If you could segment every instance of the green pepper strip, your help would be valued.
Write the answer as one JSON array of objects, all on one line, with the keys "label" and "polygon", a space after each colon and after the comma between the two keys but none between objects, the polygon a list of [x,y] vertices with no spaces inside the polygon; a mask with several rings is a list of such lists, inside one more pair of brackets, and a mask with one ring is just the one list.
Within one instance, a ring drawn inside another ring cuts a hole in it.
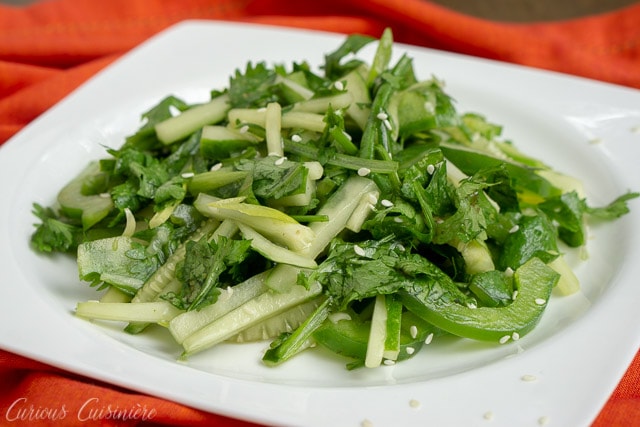
[{"label": "green pepper strip", "polygon": [[454,335],[479,340],[504,342],[509,339],[517,339],[532,330],[539,321],[546,307],[552,290],[559,278],[559,274],[553,270],[537,258],[531,258],[514,272],[514,282],[518,291],[517,297],[510,305],[503,307],[468,307],[446,299],[424,287],[417,287],[400,291],[401,300],[408,309],[435,326]]}]

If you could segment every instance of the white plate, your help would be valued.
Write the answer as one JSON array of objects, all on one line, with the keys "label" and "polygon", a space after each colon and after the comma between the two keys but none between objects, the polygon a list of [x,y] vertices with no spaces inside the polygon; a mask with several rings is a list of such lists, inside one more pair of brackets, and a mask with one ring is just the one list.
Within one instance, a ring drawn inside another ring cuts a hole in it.
[{"label": "white plate", "polygon": [[[584,292],[570,297],[554,297],[538,329],[518,342],[498,347],[461,340],[436,343],[408,362],[373,370],[345,371],[343,361],[317,351],[307,352],[278,368],[265,368],[259,361],[266,344],[227,345],[199,354],[186,363],[177,363],[178,349],[160,328],[150,335],[127,336],[115,325],[92,323],[73,317],[75,302],[96,297],[94,291],[78,281],[73,259],[38,256],[27,245],[35,220],[30,213],[32,202],[51,205],[58,190],[92,158],[104,156],[104,145],[115,147],[138,127],[140,114],[170,92],[191,101],[206,100],[209,89],[225,87],[229,75],[249,61],[284,62],[305,59],[316,65],[345,38],[340,35],[218,22],[186,22],[168,30],[126,55],[24,129],[0,150],[0,264],[1,290],[0,307],[4,325],[0,330],[0,344],[3,348],[84,375],[216,413],[269,424],[319,426],[357,426],[369,419],[375,426],[486,425],[489,414],[492,426],[537,426],[542,416],[556,425],[588,425],[598,413],[629,364],[640,343],[640,287],[636,286],[640,271],[640,205],[636,199],[631,203],[632,213],[619,221],[592,228],[588,261],[576,267]],[[397,46],[396,53],[408,51],[421,78],[433,74],[446,81],[448,92],[458,100],[460,110],[478,111],[505,127],[505,134],[523,150],[584,181],[591,204],[600,205],[629,190],[640,188],[640,132],[640,92],[572,77],[407,46]],[[522,381],[522,375],[535,375],[537,381]]]}]

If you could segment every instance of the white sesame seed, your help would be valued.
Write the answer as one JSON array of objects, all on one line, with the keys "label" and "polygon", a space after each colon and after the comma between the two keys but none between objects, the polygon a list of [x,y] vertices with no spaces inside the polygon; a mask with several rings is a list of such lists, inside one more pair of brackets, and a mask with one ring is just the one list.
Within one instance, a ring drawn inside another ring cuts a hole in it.
[{"label": "white sesame seed", "polygon": [[413,339],[415,339],[416,338],[418,333],[418,329],[416,325],[411,325],[410,328],[410,334]]},{"label": "white sesame seed", "polygon": [[505,335],[499,339],[499,343],[501,344],[505,344],[507,342],[511,339],[511,336],[509,335]]},{"label": "white sesame seed", "polygon": [[400,217],[394,217],[394,222],[399,223],[403,223],[403,219]]},{"label": "white sesame seed", "polygon": [[363,168],[358,169],[357,173],[358,175],[363,177],[369,175],[371,172],[371,170],[365,167],[361,167]]},{"label": "white sesame seed", "polygon": [[511,336],[511,339],[514,341],[516,341],[520,339],[520,336],[518,332],[513,332]]},{"label": "white sesame seed", "polygon": [[212,166],[211,165],[210,171],[215,171],[219,170],[223,167],[222,163],[217,163]]},{"label": "white sesame seed", "polygon": [[432,342],[434,335],[433,333],[429,333],[426,338],[424,343],[427,345],[428,345]]},{"label": "white sesame seed", "polygon": [[535,300],[535,304],[540,305],[544,305],[546,302],[546,300],[542,298],[536,298]]},{"label": "white sesame seed", "polygon": [[488,411],[483,414],[483,418],[488,421],[493,420],[494,416],[493,412],[489,411]]},{"label": "white sesame seed", "polygon": [[515,300],[517,297],[519,292],[517,291],[519,290],[514,290],[512,294],[512,300]]},{"label": "white sesame seed", "polygon": [[366,253],[364,249],[358,245],[354,245],[354,251],[357,255],[361,256],[365,256]]},{"label": "white sesame seed", "polygon": [[344,131],[342,132],[345,137],[350,141],[352,140],[352,136],[348,133]]},{"label": "white sesame seed", "polygon": [[239,132],[243,134],[248,132],[249,128],[249,126],[247,125],[242,126],[239,130]]},{"label": "white sesame seed", "polygon": [[394,205],[393,202],[390,201],[386,199],[383,199],[381,202],[382,206],[387,207],[392,207]]},{"label": "white sesame seed", "polygon": [[285,157],[281,157],[275,161],[274,164],[277,166],[281,165],[288,159]]},{"label": "white sesame seed", "polygon": [[418,400],[414,399],[411,399],[409,402],[409,406],[412,408],[418,408],[422,405],[421,404]]},{"label": "white sesame seed", "polygon": [[469,302],[465,305],[469,308],[472,309],[476,309],[477,307],[477,305],[473,302]]},{"label": "white sesame seed", "polygon": [[435,166],[433,164],[429,164],[426,169],[427,173],[430,175],[432,175],[435,171]]},{"label": "white sesame seed", "polygon": [[380,120],[386,120],[388,119],[388,115],[386,113],[382,112],[379,112],[376,117]]},{"label": "white sesame seed", "polygon": [[518,226],[517,224],[513,226],[508,232],[511,234],[512,234],[518,231],[519,229],[519,224]]},{"label": "white sesame seed", "polygon": [[533,375],[529,374],[526,374],[521,377],[521,379],[522,381],[527,382],[532,382],[537,380],[537,377]]},{"label": "white sesame seed", "polygon": [[334,84],[334,88],[339,91],[343,91],[344,89],[344,84],[340,81],[336,81]]},{"label": "white sesame seed", "polygon": [[383,120],[383,122],[384,125],[389,131],[392,130],[392,126],[390,121],[387,119]]},{"label": "white sesame seed", "polygon": [[291,140],[294,142],[300,142],[302,141],[302,137],[300,135],[296,134],[295,134],[291,136]]},{"label": "white sesame seed", "polygon": [[414,354],[415,350],[415,348],[411,347],[407,347],[406,350],[407,354],[410,355]]},{"label": "white sesame seed", "polygon": [[507,267],[504,272],[507,277],[512,277],[514,273],[514,271],[511,267]]},{"label": "white sesame seed", "polygon": [[547,425],[549,422],[549,417],[547,416],[541,416],[538,420],[538,424],[542,426]]},{"label": "white sesame seed", "polygon": [[186,179],[191,178],[196,175],[192,172],[187,172],[182,174],[181,173],[181,177]]},{"label": "white sesame seed", "polygon": [[395,365],[396,362],[393,360],[387,359],[386,358],[383,362],[384,365],[389,366]]},{"label": "white sesame seed", "polygon": [[374,426],[373,422],[367,419],[366,419],[361,422],[361,427],[374,427]]}]

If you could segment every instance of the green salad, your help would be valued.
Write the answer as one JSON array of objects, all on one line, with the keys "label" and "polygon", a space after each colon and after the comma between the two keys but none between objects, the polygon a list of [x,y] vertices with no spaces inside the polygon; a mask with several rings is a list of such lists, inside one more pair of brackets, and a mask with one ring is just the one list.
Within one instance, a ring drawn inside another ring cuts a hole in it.
[{"label": "green salad", "polygon": [[[562,254],[585,246],[589,219],[612,220],[628,212],[627,201],[639,193],[625,193],[603,208],[588,205],[580,182],[519,151],[513,143],[501,137],[502,128],[478,113],[460,113],[439,79],[420,80],[409,55],[392,61],[393,35],[387,29],[379,39],[357,35],[348,36],[336,50],[326,55],[318,72],[304,61],[287,64],[251,63],[231,74],[227,87],[211,90],[209,102],[192,105],[171,95],[143,114],[143,125],[117,148],[108,148],[103,159],[92,162],[59,192],[56,203],[49,208],[35,203],[33,211],[39,220],[31,239],[34,249],[43,253],[62,252],[76,257],[80,279],[100,292],[95,300],[77,303],[77,316],[122,322],[127,333],[138,334],[149,328],[164,328],[184,358],[224,342],[269,341],[262,361],[275,366],[311,347],[322,346],[345,358],[346,368],[375,367],[411,358],[432,341],[446,335],[505,344],[523,337],[537,325],[553,293],[572,294],[581,286]],[[374,42],[375,53],[370,63],[358,58],[359,50]]]}]

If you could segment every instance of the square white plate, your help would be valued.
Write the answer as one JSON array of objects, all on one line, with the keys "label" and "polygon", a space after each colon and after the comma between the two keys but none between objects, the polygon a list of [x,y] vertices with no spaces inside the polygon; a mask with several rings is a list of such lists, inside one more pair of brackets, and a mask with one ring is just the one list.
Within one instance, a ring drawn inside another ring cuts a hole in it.
[{"label": "square white plate", "polygon": [[[631,201],[632,213],[617,221],[592,227],[586,263],[572,257],[584,289],[571,297],[554,296],[538,329],[518,342],[496,347],[463,340],[436,342],[410,361],[373,370],[345,371],[343,361],[319,351],[309,351],[276,368],[263,367],[259,357],[267,344],[224,345],[178,363],[179,348],[160,327],[142,336],[127,336],[118,325],[86,322],[72,315],[76,302],[97,297],[94,291],[78,281],[73,258],[40,256],[31,250],[28,242],[36,220],[30,213],[33,201],[50,206],[58,190],[91,159],[105,156],[104,146],[116,147],[139,126],[140,114],[170,93],[193,102],[206,100],[211,89],[223,88],[236,68],[243,68],[248,61],[288,64],[305,59],[316,66],[345,39],[342,35],[231,23],[193,21],[176,25],[130,52],[32,123],[0,149],[0,310],[4,325],[0,330],[0,347],[83,375],[209,411],[268,424],[318,426],[358,426],[368,419],[374,426],[481,425],[502,426],[535,426],[544,419],[557,426],[588,425],[596,416],[628,366],[640,344],[640,286],[640,203]],[[445,81],[460,110],[480,112],[505,128],[504,135],[522,149],[562,171],[583,179],[591,206],[603,205],[628,190],[640,190],[640,91],[547,72],[414,47],[398,45],[395,53],[409,52],[421,79],[434,75]],[[522,381],[523,375],[533,375],[536,381]]]}]

